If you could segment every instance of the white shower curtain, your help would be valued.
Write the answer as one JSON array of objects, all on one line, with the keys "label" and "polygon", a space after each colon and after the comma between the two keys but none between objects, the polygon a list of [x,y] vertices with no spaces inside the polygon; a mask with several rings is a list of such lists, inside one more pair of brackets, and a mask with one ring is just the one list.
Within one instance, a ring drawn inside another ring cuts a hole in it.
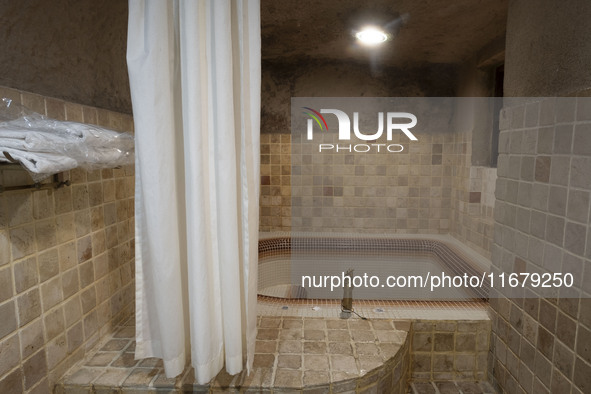
[{"label": "white shower curtain", "polygon": [[136,249],[136,358],[156,357],[163,358],[167,377],[173,377],[181,373],[190,360],[198,383],[206,383],[225,366],[228,373],[235,374],[252,365],[256,332],[256,290],[258,243],[258,195],[260,96],[260,13],[258,0],[129,0],[129,16],[127,57],[135,125],[136,147],[136,196],[135,205]]}]

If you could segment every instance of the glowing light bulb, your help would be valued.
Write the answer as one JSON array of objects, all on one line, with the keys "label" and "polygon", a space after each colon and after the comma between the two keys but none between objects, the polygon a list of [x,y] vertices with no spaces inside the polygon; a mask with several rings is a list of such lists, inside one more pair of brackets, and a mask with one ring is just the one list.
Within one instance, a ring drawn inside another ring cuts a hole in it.
[{"label": "glowing light bulb", "polygon": [[355,34],[355,36],[362,44],[370,46],[374,46],[384,42],[388,40],[388,34],[374,27],[368,27],[360,31]]}]

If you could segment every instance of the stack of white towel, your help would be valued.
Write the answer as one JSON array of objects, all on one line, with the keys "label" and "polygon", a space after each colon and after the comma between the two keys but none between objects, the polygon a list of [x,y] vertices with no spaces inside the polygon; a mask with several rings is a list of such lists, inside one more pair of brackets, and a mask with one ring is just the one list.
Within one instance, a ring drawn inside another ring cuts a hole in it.
[{"label": "stack of white towel", "polygon": [[99,127],[87,124],[49,119],[37,114],[21,110],[17,119],[11,119],[14,115],[14,104],[3,98],[0,107],[0,162],[18,161],[30,172],[34,180],[38,181],[52,174],[80,167],[88,169],[111,168],[134,163],[134,138],[130,133],[120,133]]}]

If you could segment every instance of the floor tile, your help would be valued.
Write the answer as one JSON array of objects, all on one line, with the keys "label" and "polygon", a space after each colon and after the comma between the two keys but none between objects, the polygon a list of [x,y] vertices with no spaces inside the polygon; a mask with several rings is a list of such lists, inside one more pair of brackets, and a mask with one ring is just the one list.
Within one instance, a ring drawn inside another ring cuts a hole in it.
[{"label": "floor tile", "polygon": [[[260,316],[257,320],[259,326],[253,368],[250,374],[243,372],[236,375],[230,375],[223,371],[210,382],[213,391],[241,389],[245,392],[263,392],[278,388],[277,392],[287,392],[300,389],[304,385],[320,393],[332,382],[332,388],[347,392],[355,389],[357,379],[363,378],[363,384],[375,390],[379,386],[372,374],[379,375],[375,370],[396,355],[406,340],[410,326],[409,321],[377,320],[368,321],[355,318],[350,319],[282,316]],[[195,384],[193,368],[189,367],[177,378],[165,378],[162,359],[154,358],[135,360],[134,317],[116,329],[112,338],[106,340],[81,363],[82,367],[63,378],[62,384],[70,389],[77,383],[81,391],[93,385],[97,393],[120,392],[138,392],[159,390],[173,393],[181,393],[183,387],[194,392],[207,392],[208,386]],[[411,394],[436,393],[490,394],[495,392],[487,382],[466,382],[438,381],[434,382],[413,382],[409,387]]]}]

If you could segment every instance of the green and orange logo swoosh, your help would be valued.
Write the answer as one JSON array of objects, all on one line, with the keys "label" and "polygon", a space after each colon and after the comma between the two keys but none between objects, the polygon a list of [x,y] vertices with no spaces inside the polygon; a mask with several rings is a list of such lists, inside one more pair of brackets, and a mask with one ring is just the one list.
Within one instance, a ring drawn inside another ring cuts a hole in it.
[{"label": "green and orange logo swoosh", "polygon": [[316,121],[316,122],[319,126],[321,130],[325,130],[328,131],[328,127],[326,122],[323,116],[317,111],[311,108],[307,107],[303,107],[304,109],[309,111],[304,111],[303,113],[309,116]]}]

